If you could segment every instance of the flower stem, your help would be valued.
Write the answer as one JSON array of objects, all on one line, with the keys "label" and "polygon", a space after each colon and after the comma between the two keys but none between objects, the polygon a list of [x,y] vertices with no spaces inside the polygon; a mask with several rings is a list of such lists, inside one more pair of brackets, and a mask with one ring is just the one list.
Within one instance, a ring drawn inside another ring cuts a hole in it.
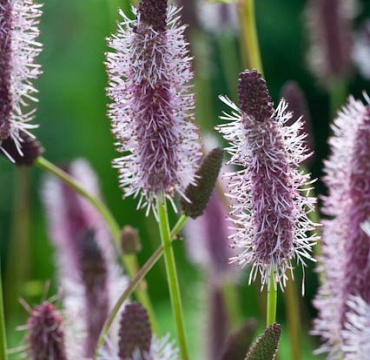
[{"label": "flower stem", "polygon": [[164,253],[167,278],[169,288],[172,307],[173,314],[175,319],[178,342],[182,360],[188,360],[189,358],[186,343],[184,324],[181,300],[174,255],[171,243],[171,235],[165,198],[162,199],[158,198],[157,203],[159,222],[159,227]]},{"label": "flower stem", "polygon": [[[3,301],[2,280],[1,270],[0,273],[0,359],[8,360],[7,353],[7,343],[6,338],[5,321],[4,310]],[[1,262],[0,265],[1,267]]]},{"label": "flower stem", "polygon": [[346,100],[347,92],[347,85],[345,80],[340,78],[337,79],[332,81],[329,88],[330,96],[330,106],[331,116],[332,118],[336,117],[338,109],[343,105]]},{"label": "flower stem", "polygon": [[[150,257],[142,267],[136,274],[132,280],[127,288],[117,301],[114,307],[105,323],[100,335],[95,355],[95,359],[98,354],[98,349],[104,345],[105,339],[110,329],[112,324],[124,302],[128,299],[131,294],[137,287],[147,274],[161,257],[163,255],[164,249],[162,244]],[[182,215],[174,227],[171,232],[171,241],[173,241],[181,230],[187,220],[187,216]]]},{"label": "flower stem", "polygon": [[259,46],[256,26],[254,4],[254,0],[245,0],[239,2],[239,7],[241,26],[241,32],[242,30],[241,38],[244,43],[241,48],[248,53],[243,57],[247,59],[247,67],[254,68],[263,75],[263,68],[261,59]]},{"label": "flower stem", "polygon": [[277,287],[275,281],[275,265],[271,271],[270,275],[269,273],[269,278],[267,288],[267,316],[266,327],[267,327],[276,322],[276,317],[277,295]]},{"label": "flower stem", "polygon": [[293,280],[290,272],[288,270],[288,278],[286,288],[284,295],[285,299],[285,305],[287,316],[288,326],[290,338],[290,344],[292,355],[292,360],[301,360],[300,335],[300,316],[297,295],[296,283]]},{"label": "flower stem", "polygon": [[[67,173],[42,157],[38,157],[35,162],[35,164],[44,170],[49,172],[65,183],[90,202],[101,215],[103,217],[111,232],[117,252],[120,254],[122,262],[131,280],[135,275],[138,268],[136,255],[126,255],[122,254],[120,243],[120,239],[121,229],[111,212],[101,200],[95,197],[86,191],[81,184],[80,184]],[[154,330],[157,334],[158,328],[154,312],[146,287],[139,287],[135,293],[138,299],[147,310]]]}]

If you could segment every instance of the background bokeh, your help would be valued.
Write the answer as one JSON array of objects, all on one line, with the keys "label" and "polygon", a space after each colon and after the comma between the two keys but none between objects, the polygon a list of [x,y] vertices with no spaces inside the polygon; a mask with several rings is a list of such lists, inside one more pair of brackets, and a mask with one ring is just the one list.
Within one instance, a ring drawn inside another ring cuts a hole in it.
[{"label": "background bokeh", "polygon": [[[110,122],[106,115],[108,99],[105,94],[107,79],[104,64],[104,52],[108,50],[105,39],[116,27],[117,7],[128,8],[128,0],[45,0],[40,39],[45,49],[37,61],[42,64],[43,74],[37,82],[39,102],[36,122],[41,125],[35,132],[45,149],[45,157],[58,165],[80,157],[87,159],[98,174],[103,197],[121,225],[129,224],[140,230],[143,246],[139,258],[142,263],[160,243],[154,220],[135,210],[136,200],[123,199],[118,184],[116,170],[111,168],[111,161],[117,156],[110,131]],[[32,305],[37,304],[43,295],[47,280],[52,283],[47,298],[58,292],[54,273],[53,249],[49,242],[45,218],[39,196],[44,174],[39,168],[17,169],[2,156],[0,163],[0,236],[1,263],[5,297],[9,342],[13,347],[18,345],[24,334],[15,330],[16,325],[24,324],[27,314],[18,301],[19,296]],[[307,97],[312,120],[316,146],[316,157],[310,168],[315,178],[321,178],[322,160],[329,154],[326,142],[329,133],[330,109],[329,96],[307,69],[305,58],[308,45],[307,31],[303,23],[303,12],[306,0],[257,0],[256,5],[257,25],[266,80],[273,99],[277,104],[280,90],[285,81],[292,80],[299,82]],[[203,130],[215,134],[213,127],[220,122],[218,117],[224,107],[217,98],[220,93],[235,99],[237,73],[242,70],[237,31],[225,28],[219,34],[194,25],[188,29],[195,61],[194,68],[196,77],[195,88],[198,103],[197,118]],[[175,249],[178,260],[179,275],[187,322],[187,328],[194,352],[201,341],[198,337],[198,315],[207,308],[207,304],[201,302],[203,286],[200,273],[186,261],[183,244],[175,243]],[[149,291],[160,319],[163,332],[173,330],[163,263],[154,268],[148,276]],[[317,345],[307,336],[314,313],[311,302],[317,287],[316,277],[311,268],[306,271],[306,293],[301,303],[305,344],[303,348],[305,359],[314,358],[310,351]],[[240,287],[240,297],[246,316],[260,316],[255,287],[248,288],[246,279]],[[354,68],[348,90],[358,97],[363,90],[368,90],[369,85]],[[361,11],[354,21],[355,29],[370,15],[370,1],[363,0]],[[291,359],[285,334],[281,350],[281,359]],[[278,320],[284,323],[284,308],[281,294],[279,294]],[[325,192],[319,180],[316,184],[319,195]]]}]

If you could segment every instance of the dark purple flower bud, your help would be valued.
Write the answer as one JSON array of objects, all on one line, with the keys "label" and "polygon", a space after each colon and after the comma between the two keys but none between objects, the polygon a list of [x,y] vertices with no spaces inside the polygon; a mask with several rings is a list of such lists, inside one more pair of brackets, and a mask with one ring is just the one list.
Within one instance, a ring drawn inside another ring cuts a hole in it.
[{"label": "dark purple flower bud", "polygon": [[292,268],[292,259],[296,258],[297,262],[305,265],[305,259],[311,259],[310,250],[317,237],[308,235],[308,231],[314,230],[314,225],[306,214],[314,209],[315,198],[307,197],[302,192],[303,187],[309,182],[309,175],[298,172],[298,165],[309,156],[299,133],[304,124],[299,120],[289,127],[284,125],[291,117],[291,113],[286,112],[287,106],[284,98],[274,112],[266,86],[261,76],[254,71],[246,71],[240,74],[238,86],[240,109],[227,98],[220,98],[233,109],[232,115],[225,114],[220,119],[227,120],[227,124],[218,126],[218,129],[232,145],[227,149],[231,156],[230,164],[243,167],[245,169],[227,174],[230,179],[229,189],[230,197],[238,201],[232,205],[231,218],[237,231],[230,237],[235,248],[241,251],[233,260],[244,266],[251,263],[250,281],[255,280],[258,271],[261,275],[261,281],[264,285],[274,270],[275,282],[285,286],[285,271]]},{"label": "dark purple flower bud", "polygon": [[[315,147],[314,144],[314,137],[312,129],[312,125],[307,103],[305,96],[303,92],[298,83],[291,81],[285,83],[281,90],[281,97],[287,101],[288,106],[287,110],[292,112],[292,116],[290,120],[286,122],[286,126],[290,126],[302,116],[303,128],[303,134],[306,134],[305,142],[309,150],[312,152]],[[304,162],[307,164],[313,160],[313,156],[311,156]]]},{"label": "dark purple flower bud", "polygon": [[113,133],[118,141],[118,150],[124,154],[122,158],[116,160],[115,165],[120,171],[120,184],[126,196],[140,196],[138,207],[151,207],[156,196],[164,195],[172,199],[176,191],[182,196],[187,185],[194,182],[194,174],[201,155],[198,139],[198,130],[193,121],[194,99],[189,83],[193,77],[191,69],[191,60],[183,34],[185,27],[180,25],[177,16],[178,10],[172,6],[167,10],[166,1],[143,0],[138,7],[136,20],[129,19],[121,12],[123,19],[117,34],[107,41],[116,52],[107,54],[107,65],[110,82],[108,92],[114,103],[110,105],[109,114],[112,120]]},{"label": "dark purple flower bud", "polygon": [[123,253],[128,255],[131,254],[135,254],[141,251],[142,247],[138,232],[138,231],[133,228],[130,226],[126,226],[122,229],[121,234],[121,248]]},{"label": "dark purple flower bud", "polygon": [[313,72],[322,84],[326,85],[337,78],[344,78],[348,77],[351,66],[351,41],[350,18],[352,14],[349,8],[350,1],[346,0],[310,0],[308,3],[307,14],[306,12],[308,26],[311,37],[311,48],[308,54],[309,64]]},{"label": "dark purple flower bud", "polygon": [[29,345],[29,355],[32,360],[67,360],[67,357],[65,348],[64,329],[61,316],[54,306],[55,305],[45,302],[40,305],[35,307],[32,311],[28,319],[27,324],[28,332],[27,341]]},{"label": "dark purple flower bud", "polygon": [[152,337],[151,328],[148,315],[146,309],[142,307],[139,303],[127,304],[121,316],[119,335],[119,358],[122,360],[132,359],[134,352],[139,352],[141,358],[146,358],[146,356],[150,350]]},{"label": "dark purple flower bud", "polygon": [[33,117],[34,110],[27,110],[30,101],[38,101],[31,95],[37,91],[32,84],[32,80],[36,79],[40,73],[40,67],[34,63],[35,58],[41,51],[41,44],[35,41],[39,34],[38,25],[41,14],[40,7],[32,1],[24,0],[2,0],[0,6],[0,150],[12,160],[5,148],[3,142],[8,139],[13,143],[19,155],[22,156],[22,136],[30,136],[29,130],[37,126],[29,124]]},{"label": "dark purple flower bud", "polygon": [[238,93],[240,109],[250,117],[259,122],[262,122],[266,120],[270,120],[274,113],[273,104],[269,95],[265,80],[261,77],[263,76],[255,70],[250,71],[246,70],[239,75],[238,84]]},{"label": "dark purple flower bud", "polygon": [[139,5],[138,9],[138,13],[140,16],[140,20],[144,22],[147,26],[151,26],[154,30],[162,32],[166,30],[166,20],[167,14],[166,16],[167,6],[167,0],[142,0]]},{"label": "dark purple flower bud", "polygon": [[186,200],[185,198],[180,199],[180,205],[185,215],[192,217],[194,219],[202,215],[207,206],[216,183],[221,166],[222,166],[223,152],[220,148],[215,148],[206,155],[200,167],[196,172],[196,179],[194,184],[189,184],[185,191]]},{"label": "dark purple flower bud", "polygon": [[[331,359],[365,359],[369,355],[362,346],[356,348],[355,344],[361,344],[356,338],[359,328],[366,329],[365,323],[370,319],[370,312],[366,313],[370,307],[370,285],[368,280],[370,276],[370,235],[366,230],[370,212],[370,164],[369,160],[370,144],[370,106],[350,97],[348,103],[339,113],[332,127],[334,135],[329,141],[332,152],[329,158],[325,163],[325,171],[326,175],[324,179],[330,193],[324,200],[323,212],[332,219],[324,221],[323,236],[323,255],[321,268],[325,281],[321,287],[314,304],[319,309],[319,317],[315,323],[314,334],[321,336],[324,343],[319,352],[328,352]],[[353,355],[347,356],[348,351]]]},{"label": "dark purple flower bud", "polygon": [[13,160],[16,165],[21,166],[31,166],[38,157],[41,156],[44,151],[41,145],[37,139],[32,137],[27,134],[20,134],[20,147],[22,154],[20,154],[16,144],[12,138],[10,137],[2,141],[1,145],[2,149],[2,154],[6,155],[8,158]]}]

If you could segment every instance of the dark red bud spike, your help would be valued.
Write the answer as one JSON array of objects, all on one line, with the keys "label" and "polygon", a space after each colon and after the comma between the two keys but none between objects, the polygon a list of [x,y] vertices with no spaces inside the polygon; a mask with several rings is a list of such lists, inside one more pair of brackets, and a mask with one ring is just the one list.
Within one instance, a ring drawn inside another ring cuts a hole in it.
[{"label": "dark red bud spike", "polygon": [[239,102],[241,110],[249,116],[254,118],[257,121],[262,122],[266,119],[270,119],[274,112],[273,104],[269,95],[265,80],[261,77],[263,76],[254,69],[252,70],[246,70],[239,75],[238,84],[238,90]]},{"label": "dark red bud spike", "polygon": [[137,348],[140,352],[142,357],[144,357],[146,353],[149,353],[151,344],[151,340],[152,334],[148,314],[145,308],[138,303],[127,304],[123,312],[120,323],[119,336],[119,358],[123,360],[130,359],[133,353]]},{"label": "dark red bud spike", "polygon": [[141,17],[141,20],[150,26],[155,30],[161,32],[165,31],[166,27],[167,5],[167,0],[142,0],[139,5],[138,10]]}]

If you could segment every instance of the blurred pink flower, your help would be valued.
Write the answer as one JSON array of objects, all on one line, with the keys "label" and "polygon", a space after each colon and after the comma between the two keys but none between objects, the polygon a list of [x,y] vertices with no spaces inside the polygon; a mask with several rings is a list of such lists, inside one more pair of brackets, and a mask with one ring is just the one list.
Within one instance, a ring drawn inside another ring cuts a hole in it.
[{"label": "blurred pink flower", "polygon": [[[69,358],[80,358],[89,357],[93,355],[98,337],[109,312],[127,285],[128,279],[123,275],[119,266],[116,262],[115,251],[111,237],[101,216],[90,203],[65,184],[54,178],[48,177],[43,190],[43,198],[49,221],[49,227],[50,237],[56,246],[58,266],[61,289],[67,322],[66,333],[67,348],[70,353]],[[77,160],[66,167],[66,171],[81,184],[90,193],[96,197],[100,197],[96,175],[84,160]]]},{"label": "blurred pink flower", "polygon": [[[369,320],[370,314],[365,311],[370,305],[370,234],[366,232],[370,209],[370,164],[369,160],[370,144],[370,106],[350,97],[348,103],[339,113],[332,127],[334,134],[329,141],[332,153],[325,163],[325,175],[324,179],[330,194],[325,198],[323,212],[331,218],[324,221],[323,236],[323,253],[321,269],[325,281],[321,287],[314,303],[319,311],[319,316],[315,323],[314,334],[320,335],[324,343],[318,351],[329,353],[328,359],[342,359],[343,353],[346,360],[348,349],[352,349],[349,339],[354,340],[357,335],[350,336],[350,332],[353,328],[353,319],[363,316]],[[363,356],[347,358],[352,359],[365,360],[368,356],[368,352],[363,352]],[[365,94],[368,104],[370,99]],[[365,304],[357,307],[361,303]]]}]

